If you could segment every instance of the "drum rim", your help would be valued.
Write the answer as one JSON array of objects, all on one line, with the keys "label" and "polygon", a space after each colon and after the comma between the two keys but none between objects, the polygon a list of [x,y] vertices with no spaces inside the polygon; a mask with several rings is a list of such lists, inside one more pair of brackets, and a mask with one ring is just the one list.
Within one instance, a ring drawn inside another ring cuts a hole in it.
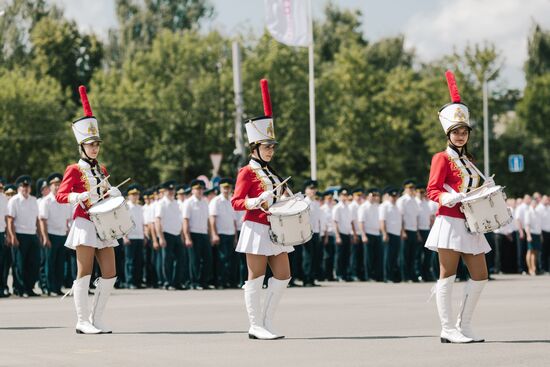
[{"label": "drum rim", "polygon": [[[124,197],[120,196],[116,197],[111,197],[94,204],[88,211],[89,214],[96,214],[107,213],[117,209],[121,207],[125,204],[126,201]],[[122,200],[119,205],[116,206],[112,208],[108,211],[97,212],[94,208],[96,209],[107,204],[111,202],[113,202],[118,199]]]}]

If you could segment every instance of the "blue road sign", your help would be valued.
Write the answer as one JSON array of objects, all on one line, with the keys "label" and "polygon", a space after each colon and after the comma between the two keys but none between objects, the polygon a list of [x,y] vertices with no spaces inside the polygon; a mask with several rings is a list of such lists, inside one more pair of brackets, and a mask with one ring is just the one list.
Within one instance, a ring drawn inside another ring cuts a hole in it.
[{"label": "blue road sign", "polygon": [[514,155],[509,155],[508,159],[508,163],[510,172],[516,173],[519,172],[523,172],[524,170],[524,159],[523,155],[519,154],[512,154]]}]

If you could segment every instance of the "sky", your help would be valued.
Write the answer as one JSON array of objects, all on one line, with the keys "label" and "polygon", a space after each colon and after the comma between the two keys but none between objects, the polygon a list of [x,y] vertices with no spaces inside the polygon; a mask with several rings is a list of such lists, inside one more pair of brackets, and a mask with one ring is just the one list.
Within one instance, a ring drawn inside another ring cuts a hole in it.
[{"label": "sky", "polygon": [[[527,38],[534,22],[546,29],[550,29],[550,0],[360,0],[331,0],[342,8],[359,9],[363,15],[363,31],[366,38],[372,41],[401,34],[405,35],[406,47],[414,49],[420,61],[429,61],[451,53],[456,48],[459,52],[468,44],[483,43],[487,41],[494,43],[504,59],[504,66],[501,83],[511,88],[523,88],[525,83],[522,68],[527,55]],[[252,30],[260,34],[265,24],[264,17],[264,0],[210,0],[216,10],[214,19],[202,25],[207,29],[216,29],[229,36]],[[66,16],[76,21],[82,30],[95,32],[104,37],[108,29],[117,26],[114,5],[115,0],[48,0],[64,7]],[[314,17],[321,20],[323,9],[329,0],[312,0]]]}]

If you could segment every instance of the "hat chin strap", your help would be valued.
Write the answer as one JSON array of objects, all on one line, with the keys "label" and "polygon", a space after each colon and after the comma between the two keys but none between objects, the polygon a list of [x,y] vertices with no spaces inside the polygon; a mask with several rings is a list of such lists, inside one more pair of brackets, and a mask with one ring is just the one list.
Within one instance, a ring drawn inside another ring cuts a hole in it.
[{"label": "hat chin strap", "polygon": [[258,144],[255,149],[259,160],[260,160],[263,165],[267,165],[268,163],[268,162],[264,160],[261,156],[260,150],[259,148],[260,144]]}]

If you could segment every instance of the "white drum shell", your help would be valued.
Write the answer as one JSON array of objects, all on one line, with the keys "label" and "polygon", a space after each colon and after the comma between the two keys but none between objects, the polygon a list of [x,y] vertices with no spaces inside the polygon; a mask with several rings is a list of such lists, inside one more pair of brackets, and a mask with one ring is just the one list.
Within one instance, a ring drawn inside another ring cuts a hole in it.
[{"label": "white drum shell", "polygon": [[129,209],[125,199],[122,197],[117,197],[113,198],[109,198],[92,206],[88,212],[91,221],[95,225],[98,237],[103,241],[119,239],[125,236],[135,227],[135,223],[131,217]]},{"label": "white drum shell", "polygon": [[270,209],[270,214],[268,218],[271,226],[270,233],[271,238],[274,243],[285,246],[295,246],[303,244],[309,241],[312,237],[313,233],[310,221],[310,209],[308,204],[300,198],[294,197],[287,200],[282,200],[275,203]]},{"label": "white drum shell", "polygon": [[506,196],[501,186],[495,186],[486,189],[481,192],[469,197],[462,201],[462,210],[466,218],[466,225],[469,231],[475,233],[485,233],[494,231],[510,223],[513,218],[512,214],[506,203]]}]

